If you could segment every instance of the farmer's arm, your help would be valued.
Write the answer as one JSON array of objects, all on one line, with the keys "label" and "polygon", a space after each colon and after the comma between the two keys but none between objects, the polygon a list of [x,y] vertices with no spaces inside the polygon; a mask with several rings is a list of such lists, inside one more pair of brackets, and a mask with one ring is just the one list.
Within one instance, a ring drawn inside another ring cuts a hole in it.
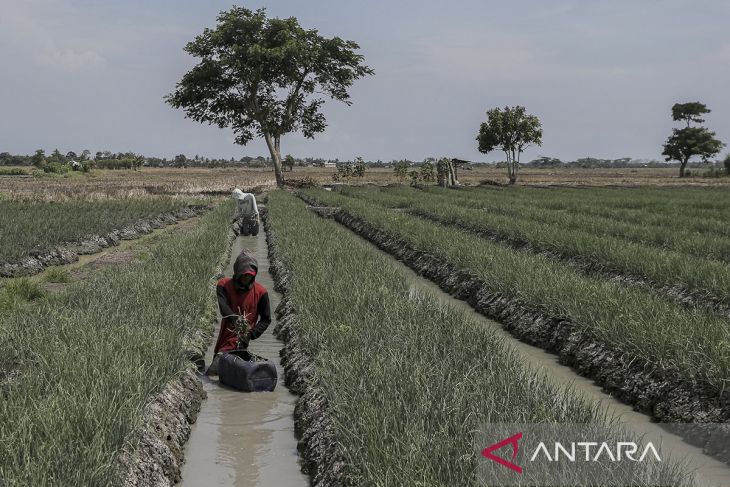
[{"label": "farmer's arm", "polygon": [[259,299],[258,308],[258,312],[259,320],[251,331],[251,339],[256,339],[262,335],[266,330],[271,322],[271,313],[268,292],[267,292]]},{"label": "farmer's arm", "polygon": [[218,284],[217,289],[217,296],[220,312],[223,317],[238,314],[232,310],[229,303],[229,297],[227,292],[224,286]]}]

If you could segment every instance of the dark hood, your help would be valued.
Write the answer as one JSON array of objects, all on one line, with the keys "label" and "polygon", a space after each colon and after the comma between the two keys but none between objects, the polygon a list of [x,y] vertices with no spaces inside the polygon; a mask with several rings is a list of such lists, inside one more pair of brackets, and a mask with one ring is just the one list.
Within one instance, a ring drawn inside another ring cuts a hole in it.
[{"label": "dark hood", "polygon": [[234,275],[239,275],[244,273],[249,270],[253,270],[254,272],[258,273],[258,266],[257,261],[255,258],[243,251],[237,258],[234,264]]}]

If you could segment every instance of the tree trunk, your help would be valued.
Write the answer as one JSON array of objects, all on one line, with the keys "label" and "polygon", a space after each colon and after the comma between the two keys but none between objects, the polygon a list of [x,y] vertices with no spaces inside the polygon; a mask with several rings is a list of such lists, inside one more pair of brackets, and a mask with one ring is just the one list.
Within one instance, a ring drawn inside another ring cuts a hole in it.
[{"label": "tree trunk", "polygon": [[512,158],[510,153],[506,151],[507,159],[507,168],[509,184],[511,185],[515,184],[516,180],[516,175],[514,171],[515,170],[514,165],[513,158]]},{"label": "tree trunk", "polygon": [[685,161],[680,161],[680,176],[678,177],[682,178],[685,177],[685,171],[688,160],[683,160]]},{"label": "tree trunk", "polygon": [[265,138],[274,166],[274,170],[276,179],[277,187],[283,187],[284,183],[284,179],[282,167],[282,162],[280,152],[280,137],[273,138],[270,134],[265,134]]}]

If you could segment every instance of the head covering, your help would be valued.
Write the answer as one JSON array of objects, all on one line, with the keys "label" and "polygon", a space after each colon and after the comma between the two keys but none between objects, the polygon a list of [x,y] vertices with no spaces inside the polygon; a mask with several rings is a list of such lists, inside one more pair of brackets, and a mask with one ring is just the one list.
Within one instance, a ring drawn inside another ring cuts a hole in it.
[{"label": "head covering", "polygon": [[[256,275],[258,271],[258,265],[256,259],[243,251],[237,258],[234,264],[234,272],[233,277],[234,285],[238,290],[248,291],[254,283]],[[249,279],[244,279],[245,275],[253,276]]]},{"label": "head covering", "polygon": [[234,275],[239,275],[247,273],[247,271],[252,271],[257,274],[258,270],[258,266],[257,261],[254,257],[249,254],[244,250],[239,255],[234,263]]},{"label": "head covering", "polygon": [[232,197],[237,200],[243,200],[245,196],[245,192],[244,194],[243,191],[237,188],[235,188],[232,193]]}]

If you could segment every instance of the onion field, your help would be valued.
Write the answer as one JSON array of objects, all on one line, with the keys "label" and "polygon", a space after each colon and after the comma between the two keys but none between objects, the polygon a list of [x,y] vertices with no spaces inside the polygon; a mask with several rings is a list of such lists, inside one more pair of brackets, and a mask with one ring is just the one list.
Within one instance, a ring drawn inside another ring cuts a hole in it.
[{"label": "onion field", "polygon": [[[332,468],[337,459],[329,449],[312,473],[316,483],[335,471],[340,474],[339,485],[477,485],[475,435],[481,424],[498,422],[597,423],[619,430],[606,419],[600,409],[570,389],[556,387],[541,372],[524,365],[494,332],[476,325],[463,311],[440,304],[426,293],[414,291],[399,265],[368,243],[333,221],[319,218],[292,195],[278,191],[269,196],[268,215],[272,250],[289,275],[287,286],[288,310],[295,310],[295,325],[291,325],[289,340],[299,347],[295,361],[308,360],[327,407],[325,412],[334,425],[334,442],[347,467]],[[354,200],[351,209],[420,240],[433,232],[433,245],[443,234],[437,230],[419,232],[415,219]],[[683,485],[684,479],[671,463],[665,463],[663,477],[667,485]],[[313,194],[330,203],[344,204],[348,198],[317,190]],[[477,241],[456,235],[454,255]],[[475,265],[479,251],[473,251],[462,261]],[[635,485],[645,485],[640,473],[636,472]],[[581,483],[583,479],[573,477],[568,483]],[[321,429],[321,422],[316,422],[312,429]],[[312,449],[322,444],[318,439]]]},{"label": "onion field", "polygon": [[[676,370],[689,380],[702,378],[720,392],[730,383],[730,329],[726,318],[703,307],[683,306],[654,291],[638,287],[627,286],[620,281],[585,274],[559,261],[541,254],[518,251],[503,243],[484,238],[468,230],[436,224],[431,220],[388,208],[386,203],[378,204],[379,190],[357,190],[352,196],[321,190],[308,190],[307,195],[328,206],[338,207],[417,248],[439,256],[458,267],[478,276],[496,292],[506,294],[534,307],[545,309],[552,315],[564,317],[605,341],[645,359],[651,363]],[[411,201],[413,206],[419,206],[423,200],[430,199],[430,194],[401,189],[396,191],[410,193],[410,200],[401,196],[400,202]],[[660,267],[667,265],[662,252],[657,249],[654,254],[645,255],[646,265]],[[482,214],[489,219],[489,212],[463,209],[454,204],[447,209],[457,215],[462,211]],[[520,219],[512,223],[515,232],[522,232]],[[717,281],[706,280],[707,285],[723,290]],[[687,272],[697,272],[697,268],[684,264]],[[708,279],[704,274],[695,273],[696,280]],[[390,191],[386,189],[382,200],[387,202]],[[588,253],[593,250],[578,248],[580,252]],[[727,287],[721,297],[728,299]],[[730,273],[717,279],[730,279]],[[711,266],[718,263],[707,259]]]},{"label": "onion field", "polygon": [[52,202],[0,200],[0,261],[14,261],[26,255],[32,250],[46,250],[61,244],[78,240],[91,235],[105,234],[147,217],[152,217],[179,209],[188,203],[185,199],[147,197],[146,198],[112,199],[94,201],[74,200]]},{"label": "onion field", "polygon": [[[343,193],[382,207],[400,208],[414,215],[489,235],[519,245],[528,245],[537,251],[550,251],[566,259],[576,258],[601,267],[610,272],[647,279],[659,287],[675,287],[726,304],[730,304],[730,214],[730,197],[727,193],[709,191],[704,197],[711,209],[701,207],[701,202],[686,204],[681,190],[657,192],[665,198],[658,203],[659,196],[648,197],[638,190],[585,190],[582,202],[573,196],[573,191],[542,189],[520,188],[515,191],[479,190],[451,191],[435,188],[423,192],[408,188],[387,188],[379,191],[351,187]],[[615,207],[620,212],[633,205],[641,209],[633,210],[637,223],[627,223],[621,213],[611,214]],[[661,224],[651,225],[652,218],[664,218]],[[683,207],[689,205],[686,214]]]},{"label": "onion field", "polygon": [[[232,205],[224,204],[206,215],[191,228],[158,238],[143,255],[133,261],[100,269],[83,280],[72,283],[63,292],[38,296],[10,312],[0,315],[0,485],[117,485],[121,484],[118,460],[122,449],[133,446],[137,439],[134,432],[141,422],[145,406],[167,383],[190,368],[187,351],[197,335],[209,326],[213,301],[213,278],[222,255],[226,251]],[[54,206],[48,214],[67,217],[71,208],[79,212],[70,221],[74,225],[63,238],[107,228],[118,221],[106,221],[114,217],[131,219],[175,208],[175,201],[105,203],[108,210],[91,219],[84,205]],[[29,241],[19,239],[16,247]],[[38,219],[53,226],[50,219]]]}]

